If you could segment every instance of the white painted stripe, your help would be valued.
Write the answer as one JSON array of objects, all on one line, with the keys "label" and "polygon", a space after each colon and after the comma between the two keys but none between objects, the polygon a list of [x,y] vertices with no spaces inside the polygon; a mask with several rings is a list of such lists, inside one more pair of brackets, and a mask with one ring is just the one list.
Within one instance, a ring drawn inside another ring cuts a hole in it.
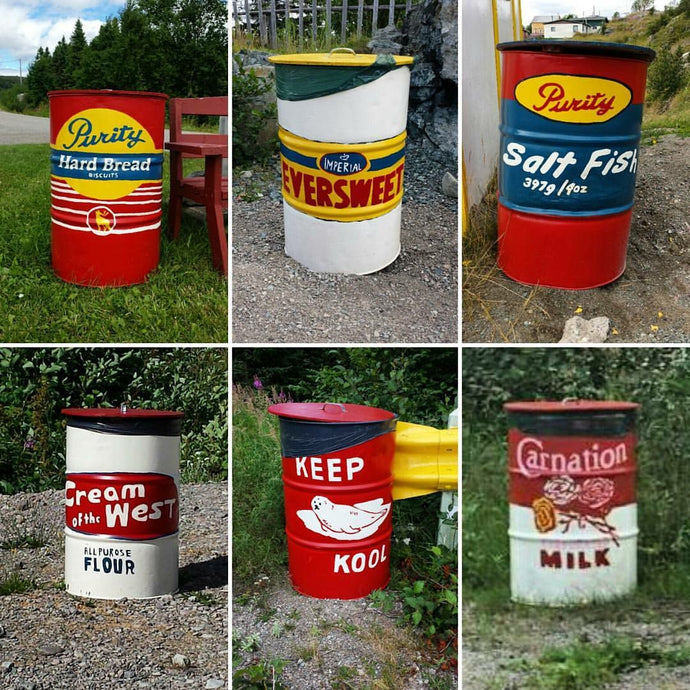
[{"label": "white painted stripe", "polygon": [[[131,217],[154,216],[162,213],[159,208],[158,210],[148,211],[142,211],[138,213],[115,213],[117,218],[124,217]],[[88,216],[89,211],[85,211],[63,207],[57,206],[53,204],[51,207],[53,210],[66,212],[75,215]]]},{"label": "white painted stripe", "polygon": [[[101,234],[105,235],[116,234],[114,235],[130,234],[157,229],[161,226],[161,222],[159,221],[152,225],[138,227],[136,228],[122,230],[117,228]],[[57,225],[72,230],[91,232],[93,231],[89,228],[84,226],[76,226],[61,222],[54,217],[51,217],[52,222]],[[102,233],[94,233],[99,235]]]},{"label": "white painted stripe", "polygon": [[55,194],[52,196],[53,200],[60,200],[75,203],[87,204],[91,206],[110,205],[114,206],[123,205],[139,205],[159,203],[161,202],[161,198],[149,200],[124,201],[114,200],[96,200],[92,199],[68,197]]}]

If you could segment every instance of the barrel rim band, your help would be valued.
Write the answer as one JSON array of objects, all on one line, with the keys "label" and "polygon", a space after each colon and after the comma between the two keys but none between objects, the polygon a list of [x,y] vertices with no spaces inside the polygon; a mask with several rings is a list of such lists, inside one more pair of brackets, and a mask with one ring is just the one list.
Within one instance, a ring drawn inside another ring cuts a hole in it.
[{"label": "barrel rim band", "polygon": [[652,62],[656,56],[656,52],[650,48],[623,43],[611,43],[607,42],[543,39],[535,41],[510,41],[497,44],[496,49],[502,52],[515,52],[540,53],[553,57],[554,54],[563,54],[572,56],[622,58],[640,60],[646,62]]},{"label": "barrel rim band", "polygon": [[[328,484],[327,489],[328,493],[339,494],[345,494],[354,492],[361,493],[391,489],[393,485],[393,477],[391,475],[381,480],[374,482],[353,484],[349,484],[342,486],[336,486],[331,483]],[[299,481],[287,476],[283,472],[282,477],[283,483],[293,489],[307,493],[312,493],[320,488],[323,493],[324,489],[323,481],[319,484],[306,483],[303,480]]]},{"label": "barrel rim band", "polygon": [[333,543],[310,540],[295,536],[290,530],[286,528],[286,533],[288,544],[291,542],[308,549],[322,551],[352,551],[364,549],[381,544],[383,542],[389,542],[392,536],[392,526],[389,526],[386,530],[381,533],[377,532],[371,537],[361,540],[344,542],[340,541]]}]

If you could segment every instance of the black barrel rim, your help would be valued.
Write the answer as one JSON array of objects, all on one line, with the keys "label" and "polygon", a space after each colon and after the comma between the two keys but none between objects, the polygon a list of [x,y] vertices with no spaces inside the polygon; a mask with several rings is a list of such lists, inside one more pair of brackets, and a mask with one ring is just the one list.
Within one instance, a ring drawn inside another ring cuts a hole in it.
[{"label": "black barrel rim", "polygon": [[650,48],[630,44],[587,41],[580,41],[553,39],[546,39],[533,41],[514,41],[501,43],[496,46],[497,50],[506,52],[515,51],[553,53],[579,55],[597,57],[608,57],[634,59],[652,62],[656,56],[656,52]]}]

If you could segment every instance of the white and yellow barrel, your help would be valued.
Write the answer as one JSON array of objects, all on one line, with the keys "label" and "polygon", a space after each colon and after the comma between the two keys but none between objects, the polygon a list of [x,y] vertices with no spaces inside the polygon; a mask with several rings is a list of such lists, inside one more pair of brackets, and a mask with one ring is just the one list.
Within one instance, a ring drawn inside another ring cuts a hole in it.
[{"label": "white and yellow barrel", "polygon": [[311,270],[318,272],[365,274],[380,270],[395,260],[400,252],[400,229],[405,157],[406,126],[411,57],[366,55],[333,51],[328,54],[300,54],[273,56],[269,59],[275,64],[281,161],[286,253]]}]

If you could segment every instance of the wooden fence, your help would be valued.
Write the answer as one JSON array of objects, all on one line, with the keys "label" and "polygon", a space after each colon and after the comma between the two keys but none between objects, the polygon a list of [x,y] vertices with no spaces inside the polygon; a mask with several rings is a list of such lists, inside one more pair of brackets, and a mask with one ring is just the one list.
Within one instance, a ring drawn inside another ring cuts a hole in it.
[{"label": "wooden fence", "polygon": [[393,0],[388,0],[389,4],[380,4],[378,0],[373,0],[373,4],[364,4],[364,0],[342,0],[342,5],[333,7],[332,0],[325,0],[325,5],[319,4],[318,0],[238,0],[233,0],[233,18],[234,26],[252,34],[258,29],[260,44],[277,50],[277,29],[278,17],[283,18],[287,27],[289,20],[297,21],[299,45],[303,46],[305,29],[305,20],[311,20],[311,39],[316,44],[318,21],[319,17],[324,23],[326,36],[331,36],[333,29],[333,14],[340,15],[340,35],[342,44],[346,39],[349,13],[357,12],[356,25],[356,35],[358,39],[362,35],[365,13],[371,11],[371,36],[375,33],[378,27],[379,13],[387,11],[389,25],[394,24],[395,9],[404,9],[407,16],[412,7],[412,0],[397,3]]}]

